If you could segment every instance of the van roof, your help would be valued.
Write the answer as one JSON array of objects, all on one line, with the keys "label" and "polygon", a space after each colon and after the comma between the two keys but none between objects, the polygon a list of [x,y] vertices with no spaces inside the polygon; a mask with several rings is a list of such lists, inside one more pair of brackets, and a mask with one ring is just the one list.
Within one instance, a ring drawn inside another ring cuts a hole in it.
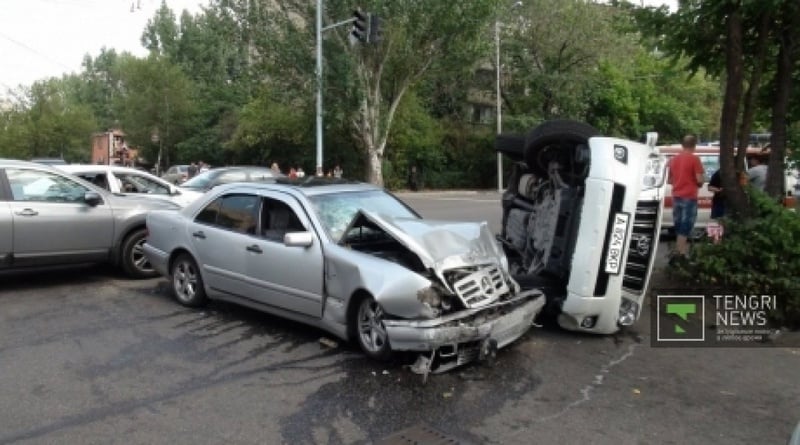
[{"label": "van roof", "polygon": [[[697,145],[695,149],[695,154],[702,155],[719,154],[720,149],[720,145]],[[659,153],[667,155],[680,153],[683,147],[679,144],[673,144],[671,145],[657,146]],[[768,155],[768,148],[749,146],[747,149],[747,156]]]}]

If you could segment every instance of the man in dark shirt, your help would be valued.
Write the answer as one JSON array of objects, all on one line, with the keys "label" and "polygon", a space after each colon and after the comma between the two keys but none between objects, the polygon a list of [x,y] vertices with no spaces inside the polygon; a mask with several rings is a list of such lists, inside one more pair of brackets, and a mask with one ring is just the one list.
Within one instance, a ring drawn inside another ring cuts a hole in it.
[{"label": "man in dark shirt", "polygon": [[719,169],[714,172],[710,179],[707,187],[709,191],[713,193],[712,199],[711,216],[712,219],[718,219],[724,216],[725,207],[724,198],[722,191],[720,171]]}]

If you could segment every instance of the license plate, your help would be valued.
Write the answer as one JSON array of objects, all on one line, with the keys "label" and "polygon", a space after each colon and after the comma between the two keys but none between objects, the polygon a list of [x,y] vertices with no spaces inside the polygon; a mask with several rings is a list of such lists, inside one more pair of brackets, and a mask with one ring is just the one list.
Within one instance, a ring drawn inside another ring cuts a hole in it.
[{"label": "license plate", "polygon": [[610,235],[608,248],[605,260],[605,272],[611,274],[616,275],[620,273],[623,259],[623,255],[627,241],[628,228],[630,215],[626,213],[616,213],[614,219]]}]

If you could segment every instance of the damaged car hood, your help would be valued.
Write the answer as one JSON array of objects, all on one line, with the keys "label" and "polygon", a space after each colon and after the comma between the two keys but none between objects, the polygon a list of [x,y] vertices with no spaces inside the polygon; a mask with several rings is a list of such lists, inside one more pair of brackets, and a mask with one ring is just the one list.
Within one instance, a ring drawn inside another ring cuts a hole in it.
[{"label": "damaged car hood", "polygon": [[419,257],[424,266],[439,271],[448,269],[490,263],[503,263],[504,256],[487,223],[437,221],[412,218],[399,218],[376,214],[362,209],[354,218],[354,223],[361,215],[379,227]]}]

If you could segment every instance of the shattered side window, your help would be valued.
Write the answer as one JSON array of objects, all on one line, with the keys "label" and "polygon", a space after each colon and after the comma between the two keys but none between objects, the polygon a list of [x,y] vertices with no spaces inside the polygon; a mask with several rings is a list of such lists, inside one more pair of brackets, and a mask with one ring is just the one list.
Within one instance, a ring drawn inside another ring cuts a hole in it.
[{"label": "shattered side window", "polygon": [[358,211],[362,209],[391,217],[417,218],[418,216],[401,202],[388,193],[378,190],[361,192],[347,192],[324,194],[317,195],[310,198],[313,205],[313,209],[325,229],[334,242],[339,242],[348,226]]}]

